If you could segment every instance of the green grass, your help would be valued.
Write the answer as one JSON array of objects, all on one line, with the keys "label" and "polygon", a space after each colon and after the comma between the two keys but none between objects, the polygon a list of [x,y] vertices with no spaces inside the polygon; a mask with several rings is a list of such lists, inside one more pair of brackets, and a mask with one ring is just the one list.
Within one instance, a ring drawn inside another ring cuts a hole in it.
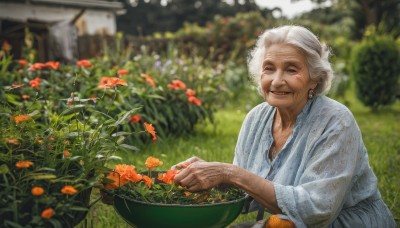
[{"label": "green grass", "polygon": [[[155,156],[163,160],[165,164],[160,168],[167,169],[174,164],[195,155],[209,161],[232,162],[236,141],[241,124],[249,108],[259,102],[261,98],[254,98],[245,94],[245,98],[233,102],[229,105],[215,114],[215,125],[207,124],[198,124],[195,135],[176,139],[171,138],[167,139],[161,139],[147,147],[141,151],[130,154],[120,154],[124,163],[131,163],[140,169],[144,167],[143,163],[148,156]],[[346,101],[342,100],[341,102],[345,102],[353,112],[362,132],[364,141],[368,151],[371,166],[378,178],[379,182],[379,189],[384,200],[395,217],[397,224],[400,224],[400,132],[400,103],[398,102],[390,108],[383,109],[378,113],[372,113],[358,101],[355,98],[351,90],[346,97]],[[86,221],[88,227],[129,227],[116,213],[112,207],[97,202],[90,211]],[[241,215],[233,222],[255,221],[255,212],[248,215]],[[95,191],[92,197],[93,201],[99,194]],[[85,226],[80,223],[80,227]]]}]

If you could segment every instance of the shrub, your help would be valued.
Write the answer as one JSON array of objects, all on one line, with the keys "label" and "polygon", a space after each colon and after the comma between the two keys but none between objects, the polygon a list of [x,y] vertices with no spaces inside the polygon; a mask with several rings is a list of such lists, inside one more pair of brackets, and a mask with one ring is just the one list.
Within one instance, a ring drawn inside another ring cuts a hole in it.
[{"label": "shrub", "polygon": [[398,87],[398,82],[400,74],[400,52],[394,40],[390,37],[372,35],[365,38],[361,43],[356,46],[352,52],[351,61],[351,73],[355,80],[357,96],[363,104],[376,110],[380,107],[392,104],[395,100]]}]

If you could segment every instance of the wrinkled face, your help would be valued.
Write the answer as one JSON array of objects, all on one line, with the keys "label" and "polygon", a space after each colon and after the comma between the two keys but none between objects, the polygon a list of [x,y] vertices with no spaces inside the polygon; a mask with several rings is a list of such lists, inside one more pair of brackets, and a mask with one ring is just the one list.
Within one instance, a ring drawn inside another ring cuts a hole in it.
[{"label": "wrinkled face", "polygon": [[308,98],[308,91],[315,88],[317,84],[316,82],[310,79],[306,59],[303,53],[292,45],[280,43],[282,44],[275,44],[267,48],[263,63],[261,79],[261,85],[264,98],[269,104],[276,107],[281,110],[286,110],[299,113],[307,102]]}]

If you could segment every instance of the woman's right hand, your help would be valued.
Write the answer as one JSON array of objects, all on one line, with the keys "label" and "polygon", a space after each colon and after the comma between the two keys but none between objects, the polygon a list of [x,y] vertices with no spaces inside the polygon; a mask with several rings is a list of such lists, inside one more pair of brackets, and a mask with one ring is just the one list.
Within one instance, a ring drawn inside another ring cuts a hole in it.
[{"label": "woman's right hand", "polygon": [[186,168],[187,167],[191,164],[195,162],[201,161],[205,161],[201,159],[198,157],[194,156],[186,160],[172,166],[171,169],[175,170],[180,169]]}]

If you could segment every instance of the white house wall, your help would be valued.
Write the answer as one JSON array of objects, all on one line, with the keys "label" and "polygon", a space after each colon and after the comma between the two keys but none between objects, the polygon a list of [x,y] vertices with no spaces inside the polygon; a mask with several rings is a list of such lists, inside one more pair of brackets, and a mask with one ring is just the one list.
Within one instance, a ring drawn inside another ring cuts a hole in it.
[{"label": "white house wall", "polygon": [[[76,9],[61,7],[16,4],[8,3],[0,3],[0,19],[5,19],[24,22],[28,19],[36,20],[46,22],[55,22],[63,20],[72,20],[80,11],[80,9]],[[76,24],[80,35],[86,34],[90,35],[99,34],[107,34],[112,35],[116,33],[116,21],[114,13],[112,11],[87,9],[80,19]]]}]

